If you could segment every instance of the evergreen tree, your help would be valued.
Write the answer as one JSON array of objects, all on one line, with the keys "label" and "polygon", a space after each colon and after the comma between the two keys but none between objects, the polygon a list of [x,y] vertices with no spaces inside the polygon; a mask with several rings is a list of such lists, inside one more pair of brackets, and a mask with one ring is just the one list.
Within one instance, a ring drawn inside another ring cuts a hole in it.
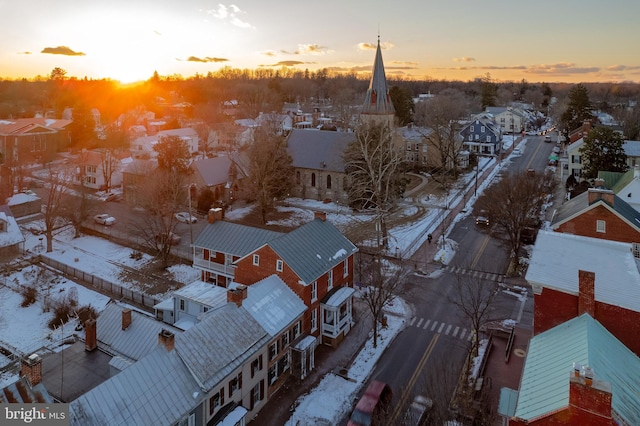
[{"label": "evergreen tree", "polygon": [[570,89],[568,96],[569,100],[567,108],[561,116],[561,122],[564,126],[567,133],[581,126],[585,121],[593,119],[593,106],[590,100],[587,88],[581,83],[580,83]]},{"label": "evergreen tree", "polygon": [[610,128],[606,127],[595,127],[588,135],[584,137],[584,144],[580,149],[583,165],[583,177],[587,179],[596,178],[599,171],[623,172],[627,171],[626,159],[626,155],[623,149],[623,140],[621,135]]},{"label": "evergreen tree", "polygon": [[482,78],[481,83],[481,107],[483,111],[490,106],[496,106],[496,101],[498,89],[498,86],[493,82],[489,73],[487,73],[485,77]]},{"label": "evergreen tree", "polygon": [[413,121],[414,105],[411,93],[408,89],[397,86],[393,86],[388,92],[395,110],[396,117],[397,117],[399,126],[404,126]]}]

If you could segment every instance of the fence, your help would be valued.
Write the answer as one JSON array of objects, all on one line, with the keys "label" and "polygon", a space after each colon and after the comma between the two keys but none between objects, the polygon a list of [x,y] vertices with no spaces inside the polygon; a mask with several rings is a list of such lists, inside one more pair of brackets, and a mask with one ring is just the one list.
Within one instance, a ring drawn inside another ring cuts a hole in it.
[{"label": "fence", "polygon": [[154,305],[162,301],[158,299],[132,289],[127,288],[103,278],[94,275],[78,269],[70,265],[62,263],[43,255],[41,258],[43,263],[53,268],[77,279],[82,282],[120,299],[135,303],[151,311]]}]

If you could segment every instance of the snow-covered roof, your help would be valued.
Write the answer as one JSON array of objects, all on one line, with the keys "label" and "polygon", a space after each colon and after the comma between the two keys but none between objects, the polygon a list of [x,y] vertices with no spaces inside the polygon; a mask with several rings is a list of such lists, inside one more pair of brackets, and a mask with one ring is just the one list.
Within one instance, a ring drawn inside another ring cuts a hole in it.
[{"label": "snow-covered roof", "polygon": [[227,303],[227,289],[202,281],[196,281],[186,286],[181,288],[173,293],[173,298],[180,297],[191,300],[211,308],[220,307]]},{"label": "snow-covered roof", "polygon": [[579,236],[557,232],[544,231],[540,230],[534,246],[525,279],[533,286],[535,292],[540,292],[543,287],[571,294],[578,295],[578,270],[595,272],[595,300],[601,302],[640,312],[640,273],[638,267],[638,260],[633,256],[632,244]]},{"label": "snow-covered roof", "polygon": [[0,205],[0,220],[6,224],[6,231],[0,231],[0,247],[7,247],[24,242],[25,239],[17,223],[10,210],[8,205]]},{"label": "snow-covered roof", "polygon": [[247,296],[246,300],[243,300],[242,305],[257,322],[273,337],[278,335],[298,318],[306,311],[306,306],[302,300],[276,275],[272,275],[248,287]]}]

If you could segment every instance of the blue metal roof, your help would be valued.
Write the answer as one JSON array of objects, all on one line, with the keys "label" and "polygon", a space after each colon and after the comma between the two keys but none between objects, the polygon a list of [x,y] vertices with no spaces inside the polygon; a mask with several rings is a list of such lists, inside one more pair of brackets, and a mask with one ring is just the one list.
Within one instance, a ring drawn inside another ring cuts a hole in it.
[{"label": "blue metal roof", "polygon": [[628,424],[640,424],[640,359],[599,323],[586,313],[536,336],[531,339],[521,382],[515,417],[527,421],[544,416],[567,407],[569,402],[569,378],[574,362],[592,367],[596,379],[610,382],[612,390],[612,410]]}]

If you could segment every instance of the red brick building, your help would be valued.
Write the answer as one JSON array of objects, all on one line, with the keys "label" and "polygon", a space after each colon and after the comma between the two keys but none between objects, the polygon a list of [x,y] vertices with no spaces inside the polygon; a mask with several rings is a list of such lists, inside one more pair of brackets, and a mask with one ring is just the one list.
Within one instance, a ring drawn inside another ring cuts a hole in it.
[{"label": "red brick building", "polygon": [[357,248],[326,219],[326,214],[316,213],[314,220],[287,234],[221,221],[221,210],[214,209],[209,212],[209,223],[194,242],[194,266],[202,271],[202,280],[227,288],[231,282],[247,285],[251,285],[275,274],[297,295],[302,299],[308,309],[303,318],[303,333],[322,338],[322,343],[336,346],[350,330],[353,320],[352,310],[353,302],[353,274],[354,258]]}]

